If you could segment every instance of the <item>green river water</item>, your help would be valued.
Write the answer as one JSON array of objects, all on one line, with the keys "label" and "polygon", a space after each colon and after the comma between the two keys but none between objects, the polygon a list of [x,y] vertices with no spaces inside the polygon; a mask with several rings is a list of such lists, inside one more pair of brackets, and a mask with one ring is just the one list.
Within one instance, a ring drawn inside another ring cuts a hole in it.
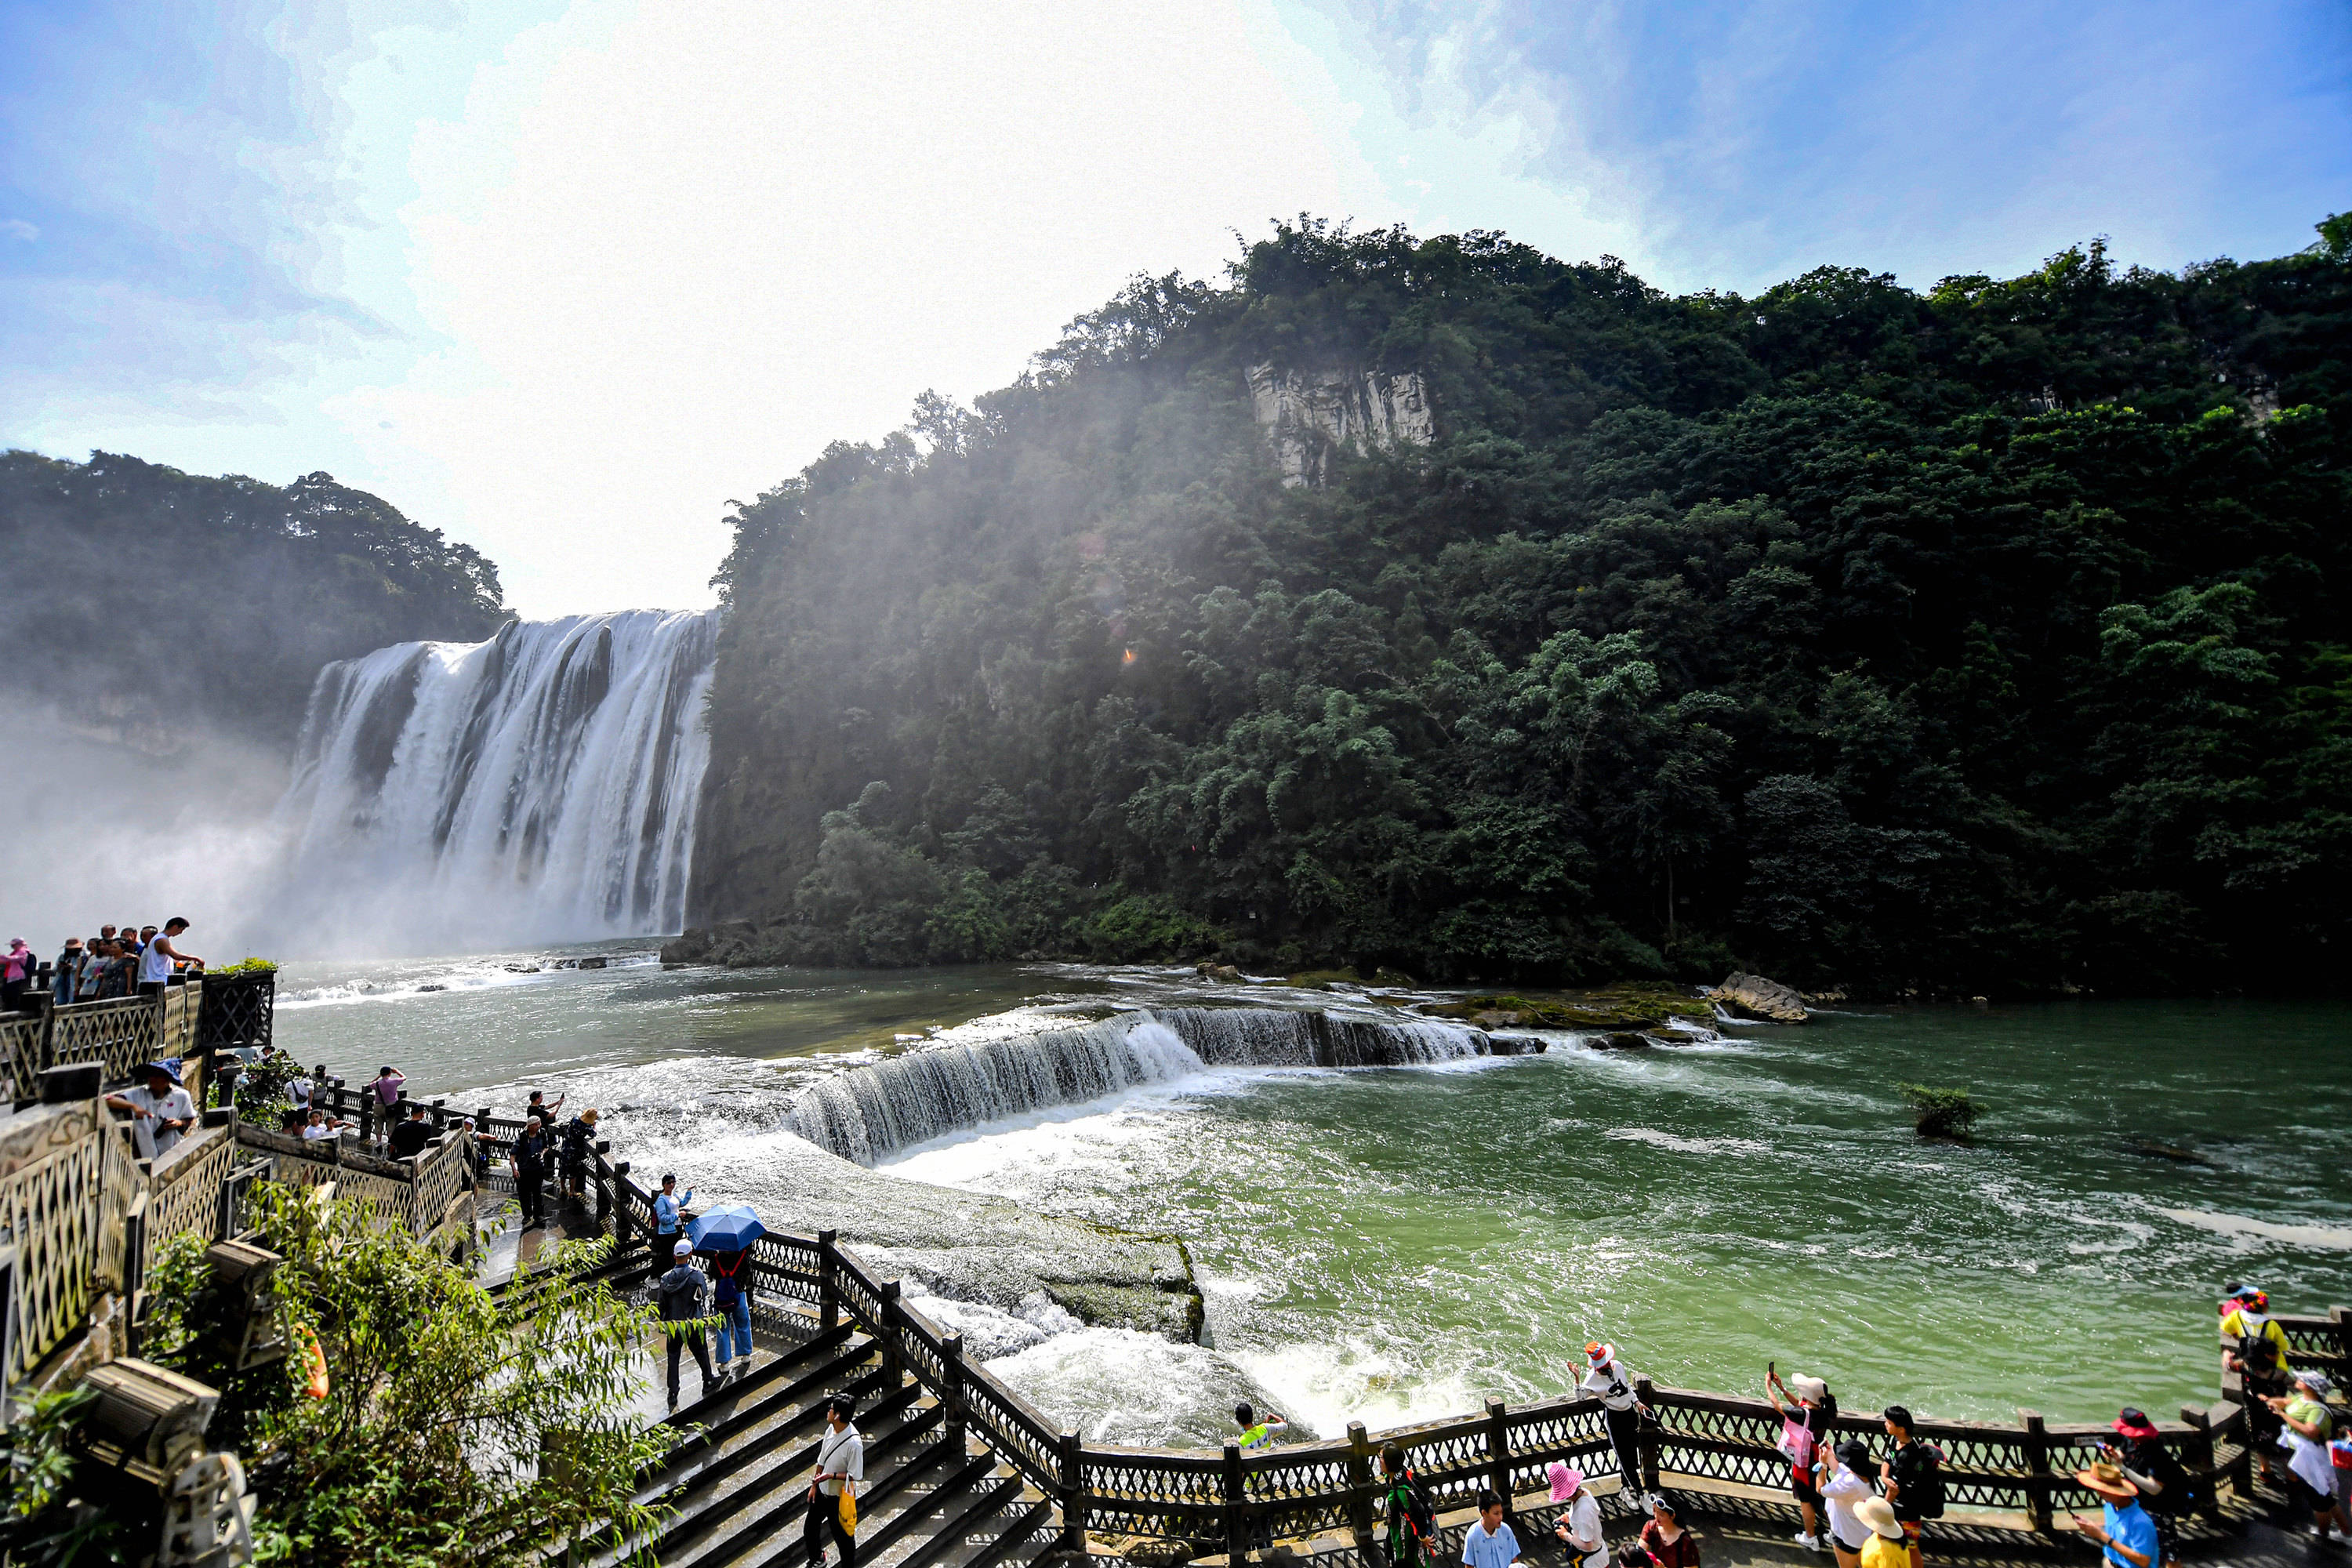
[{"label": "green river water", "polygon": [[[1213,1364],[1307,1424],[1334,1433],[1350,1417],[1378,1427],[1567,1387],[1587,1338],[1612,1340],[1634,1369],[1680,1385],[1754,1393],[1767,1361],[1824,1376],[1850,1408],[1901,1400],[1930,1416],[2107,1418],[2125,1401],[2161,1413],[2214,1397],[2214,1299],[2225,1279],[2256,1279],[2288,1313],[2352,1299],[2352,1006],[2314,1002],[2081,1003],[1851,1010],[1798,1027],[1743,1026],[1716,1044],[1634,1053],[1599,1053],[1559,1037],[1548,1055],[1391,1070],[1211,1069],[1095,1103],[971,1130],[888,1161],[894,1173],[1185,1238],[1209,1304],[1210,1351],[1099,1329],[1058,1333],[996,1364],[1045,1408],[1133,1440],[1204,1438],[1214,1420],[1181,1397]],[[280,1039],[356,1079],[395,1060],[419,1092],[504,1105],[528,1082],[604,1105],[616,1151],[637,1140],[678,1164],[772,1128],[808,1079],[1035,997],[1176,1001],[1186,988],[1166,972],[1005,969],[891,973],[663,971],[622,943],[607,971],[514,976],[495,958],[289,968]],[[1972,1144],[1927,1143],[1910,1130],[1896,1085],[1906,1080],[1967,1087],[1987,1108]]]}]

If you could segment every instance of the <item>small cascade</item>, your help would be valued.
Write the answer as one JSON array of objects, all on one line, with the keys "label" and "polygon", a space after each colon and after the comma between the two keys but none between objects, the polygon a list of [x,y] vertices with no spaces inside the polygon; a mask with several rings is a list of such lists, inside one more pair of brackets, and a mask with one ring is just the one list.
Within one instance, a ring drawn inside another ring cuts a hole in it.
[{"label": "small cascade", "polygon": [[1350,1068],[1410,1066],[1487,1054],[1489,1042],[1482,1031],[1465,1026],[1422,1019],[1362,1019],[1333,1016],[1328,1012],[1270,1008],[1161,1008],[1152,1013],[1205,1062],[1213,1066],[1283,1066]]},{"label": "small cascade", "polygon": [[1165,1026],[1130,1016],[1081,1027],[1025,1036],[919,1047],[822,1081],[800,1096],[786,1121],[788,1130],[837,1154],[865,1163],[935,1137],[1010,1116],[1093,1100],[1147,1083],[1170,1081],[1202,1069],[1202,1062]]},{"label": "small cascade", "polygon": [[406,643],[325,667],[316,681],[280,817],[294,839],[285,916],[308,944],[364,939],[402,948],[666,933],[680,929],[699,790],[709,746],[699,719],[715,651],[716,612],[635,611],[510,624],[482,644]]},{"label": "small cascade", "polygon": [[926,1046],[825,1079],[802,1094],[786,1118],[785,1129],[835,1153],[866,1164],[939,1136],[1006,1118],[1099,1100],[1144,1085],[1174,1081],[1209,1067],[1396,1067],[1478,1056],[1489,1048],[1486,1035],[1470,1027],[1422,1020],[1360,1020],[1288,1009],[1173,1007],[1128,1015],[1088,1026],[1009,1037]]}]

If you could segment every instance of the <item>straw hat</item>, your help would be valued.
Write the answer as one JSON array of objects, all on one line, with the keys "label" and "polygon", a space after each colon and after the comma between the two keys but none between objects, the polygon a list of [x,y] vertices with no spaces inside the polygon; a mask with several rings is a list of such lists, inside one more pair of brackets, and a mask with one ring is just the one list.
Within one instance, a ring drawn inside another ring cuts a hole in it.
[{"label": "straw hat", "polygon": [[1550,1499],[1553,1503],[1565,1502],[1574,1496],[1582,1486],[1585,1479],[1581,1471],[1560,1461],[1553,1461],[1548,1468],[1547,1473],[1550,1482]]},{"label": "straw hat", "polygon": [[2101,1461],[2074,1474],[2076,1481],[2084,1488],[2111,1501],[2118,1502],[2137,1500],[2137,1489],[2115,1463]]},{"label": "straw hat", "polygon": [[1873,1496],[1866,1498],[1855,1504],[1853,1510],[1857,1520],[1869,1526],[1875,1534],[1890,1540],[1900,1541],[1905,1538],[1905,1531],[1895,1518],[1892,1505],[1885,1498]]}]

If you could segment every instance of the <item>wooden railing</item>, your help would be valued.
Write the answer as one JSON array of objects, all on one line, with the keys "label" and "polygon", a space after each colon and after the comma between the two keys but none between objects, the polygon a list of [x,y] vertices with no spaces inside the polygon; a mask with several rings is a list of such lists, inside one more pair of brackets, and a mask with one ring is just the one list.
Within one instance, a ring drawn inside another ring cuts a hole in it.
[{"label": "wooden railing", "polygon": [[[1006,1462],[1063,1506],[1065,1542],[1076,1546],[1087,1530],[1219,1544],[1241,1556],[1254,1541],[1341,1533],[1370,1549],[1380,1495],[1373,1459],[1383,1443],[1396,1442],[1444,1510],[1467,1506],[1487,1488],[1509,1499],[1542,1490],[1549,1463],[1563,1459],[1606,1477],[1617,1468],[1597,1402],[1564,1395],[1513,1406],[1496,1399],[1475,1414],[1374,1434],[1353,1423],[1345,1436],[1251,1455],[1087,1444],[964,1356],[961,1335],[944,1331],[831,1234],[763,1237],[751,1250],[758,1289],[814,1309],[820,1329],[853,1321]],[[2022,1409],[2015,1424],[1919,1422],[1914,1430],[1945,1452],[1948,1513],[1926,1528],[1931,1542],[1995,1543],[2067,1533],[2053,1527],[2068,1509],[2095,1509],[2098,1500],[2073,1479],[2113,1433],[2102,1425],[2053,1425]],[[1641,1393],[1657,1417],[1640,1436],[1644,1487],[1690,1487],[1695,1508],[1794,1523],[1779,1414],[1766,1402],[1644,1384]],[[2219,1480],[2246,1485],[2242,1410],[2229,1403],[2183,1408],[2180,1421],[2158,1423],[2164,1440],[2203,1487],[2208,1518],[2220,1519]],[[653,1227],[652,1194],[600,1152],[591,1173],[600,1215],[625,1247],[644,1245]],[[2299,1365],[2343,1356],[2343,1309],[2335,1319],[2285,1319]],[[1883,1422],[1874,1412],[1843,1415],[1837,1432],[1884,1446]],[[1631,1513],[1631,1500],[1611,1497],[1604,1511]]]},{"label": "wooden railing", "polygon": [[273,1163],[272,1180],[300,1186],[334,1186],[336,1198],[356,1198],[369,1202],[415,1237],[439,1238],[448,1251],[471,1250],[474,1213],[463,1142],[454,1136],[436,1139],[415,1156],[400,1159],[383,1158],[342,1139],[310,1140],[240,1122],[236,1138],[244,1148],[268,1154]]}]

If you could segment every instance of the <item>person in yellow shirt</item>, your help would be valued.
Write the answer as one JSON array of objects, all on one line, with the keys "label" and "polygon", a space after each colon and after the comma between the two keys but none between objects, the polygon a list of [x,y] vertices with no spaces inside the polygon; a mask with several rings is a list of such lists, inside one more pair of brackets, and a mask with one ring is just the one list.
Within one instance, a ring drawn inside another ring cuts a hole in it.
[{"label": "person in yellow shirt", "polygon": [[1890,1503],[1882,1497],[1867,1497],[1855,1504],[1853,1510],[1856,1519],[1869,1527],[1871,1533],[1860,1554],[1860,1568],[1911,1568],[1911,1559],[1906,1533]]},{"label": "person in yellow shirt", "polygon": [[2225,1367],[2239,1374],[2252,1446],[2264,1480],[2276,1484],[2273,1455],[2280,1445],[2283,1425],[2269,1400],[2290,1392],[2290,1372],[2287,1340],[2283,1327],[2268,1314],[2268,1294],[2251,1285],[2237,1285],[2224,1297],[2220,1328]]}]

